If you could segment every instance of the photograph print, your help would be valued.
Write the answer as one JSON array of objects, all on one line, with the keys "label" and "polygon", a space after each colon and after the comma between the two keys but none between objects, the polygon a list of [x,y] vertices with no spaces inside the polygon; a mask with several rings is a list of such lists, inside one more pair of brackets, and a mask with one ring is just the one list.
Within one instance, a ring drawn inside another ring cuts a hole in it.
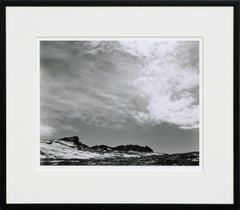
[{"label": "photograph print", "polygon": [[196,39],[157,38],[131,39],[96,39],[62,40],[40,40],[40,152],[40,165],[85,166],[199,166],[200,138],[200,40]]}]

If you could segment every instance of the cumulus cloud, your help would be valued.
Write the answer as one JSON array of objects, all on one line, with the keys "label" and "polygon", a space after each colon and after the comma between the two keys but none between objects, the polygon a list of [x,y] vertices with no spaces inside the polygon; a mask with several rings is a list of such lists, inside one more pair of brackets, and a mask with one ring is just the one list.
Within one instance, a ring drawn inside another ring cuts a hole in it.
[{"label": "cumulus cloud", "polygon": [[46,136],[52,135],[54,132],[54,128],[50,127],[51,126],[41,125],[40,131],[41,135]]},{"label": "cumulus cloud", "polygon": [[199,97],[198,93],[199,83],[199,43],[196,41],[173,41],[151,40],[140,40],[136,41],[78,41],[74,42],[66,41],[41,41],[41,135],[44,136],[59,129],[67,128],[71,130],[78,131],[80,123],[101,127],[116,128],[114,129],[123,128],[129,122],[135,123],[141,125],[154,125],[163,123],[167,123],[176,125],[183,129],[189,129],[198,128],[199,120]]}]

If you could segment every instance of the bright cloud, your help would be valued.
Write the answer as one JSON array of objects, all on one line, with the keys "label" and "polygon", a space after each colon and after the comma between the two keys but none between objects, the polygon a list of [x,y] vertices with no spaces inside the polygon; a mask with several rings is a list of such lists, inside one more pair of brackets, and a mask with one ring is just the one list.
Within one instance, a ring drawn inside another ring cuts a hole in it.
[{"label": "bright cloud", "polygon": [[54,128],[44,125],[41,125],[40,131],[41,135],[45,136],[52,135],[54,132]]}]

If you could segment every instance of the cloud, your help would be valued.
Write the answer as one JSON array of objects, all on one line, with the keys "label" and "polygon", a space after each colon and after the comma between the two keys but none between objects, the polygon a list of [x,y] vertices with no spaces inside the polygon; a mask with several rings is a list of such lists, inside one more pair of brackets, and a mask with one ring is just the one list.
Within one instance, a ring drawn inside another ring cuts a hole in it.
[{"label": "cloud", "polygon": [[41,125],[40,131],[41,135],[46,136],[52,135],[54,132],[54,128],[44,125]]},{"label": "cloud", "polygon": [[198,53],[198,42],[192,41],[127,41],[119,42],[115,41],[107,42],[81,42],[45,41],[41,42],[41,135],[48,135],[54,130],[68,129],[76,131],[80,129],[79,124],[85,124],[100,127],[117,128],[122,128],[130,122],[142,125],[146,124],[153,125],[160,124],[164,122],[177,125],[183,129],[188,129],[197,128],[199,123],[198,86],[199,86]]}]

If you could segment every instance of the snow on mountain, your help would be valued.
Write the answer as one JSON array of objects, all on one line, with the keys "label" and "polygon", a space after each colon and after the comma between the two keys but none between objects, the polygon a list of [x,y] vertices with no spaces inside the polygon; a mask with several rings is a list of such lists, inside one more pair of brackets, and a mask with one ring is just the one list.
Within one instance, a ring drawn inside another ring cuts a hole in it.
[{"label": "snow on mountain", "polygon": [[95,149],[83,150],[77,148],[79,147],[72,142],[69,142],[57,140],[52,140],[54,141],[41,141],[41,154],[40,158],[45,159],[43,158],[56,159],[87,159],[94,158],[101,159],[113,157],[139,157],[143,155],[153,155],[148,153],[142,152],[130,151],[126,152],[114,151],[110,151],[108,150],[107,152],[101,151]]}]

